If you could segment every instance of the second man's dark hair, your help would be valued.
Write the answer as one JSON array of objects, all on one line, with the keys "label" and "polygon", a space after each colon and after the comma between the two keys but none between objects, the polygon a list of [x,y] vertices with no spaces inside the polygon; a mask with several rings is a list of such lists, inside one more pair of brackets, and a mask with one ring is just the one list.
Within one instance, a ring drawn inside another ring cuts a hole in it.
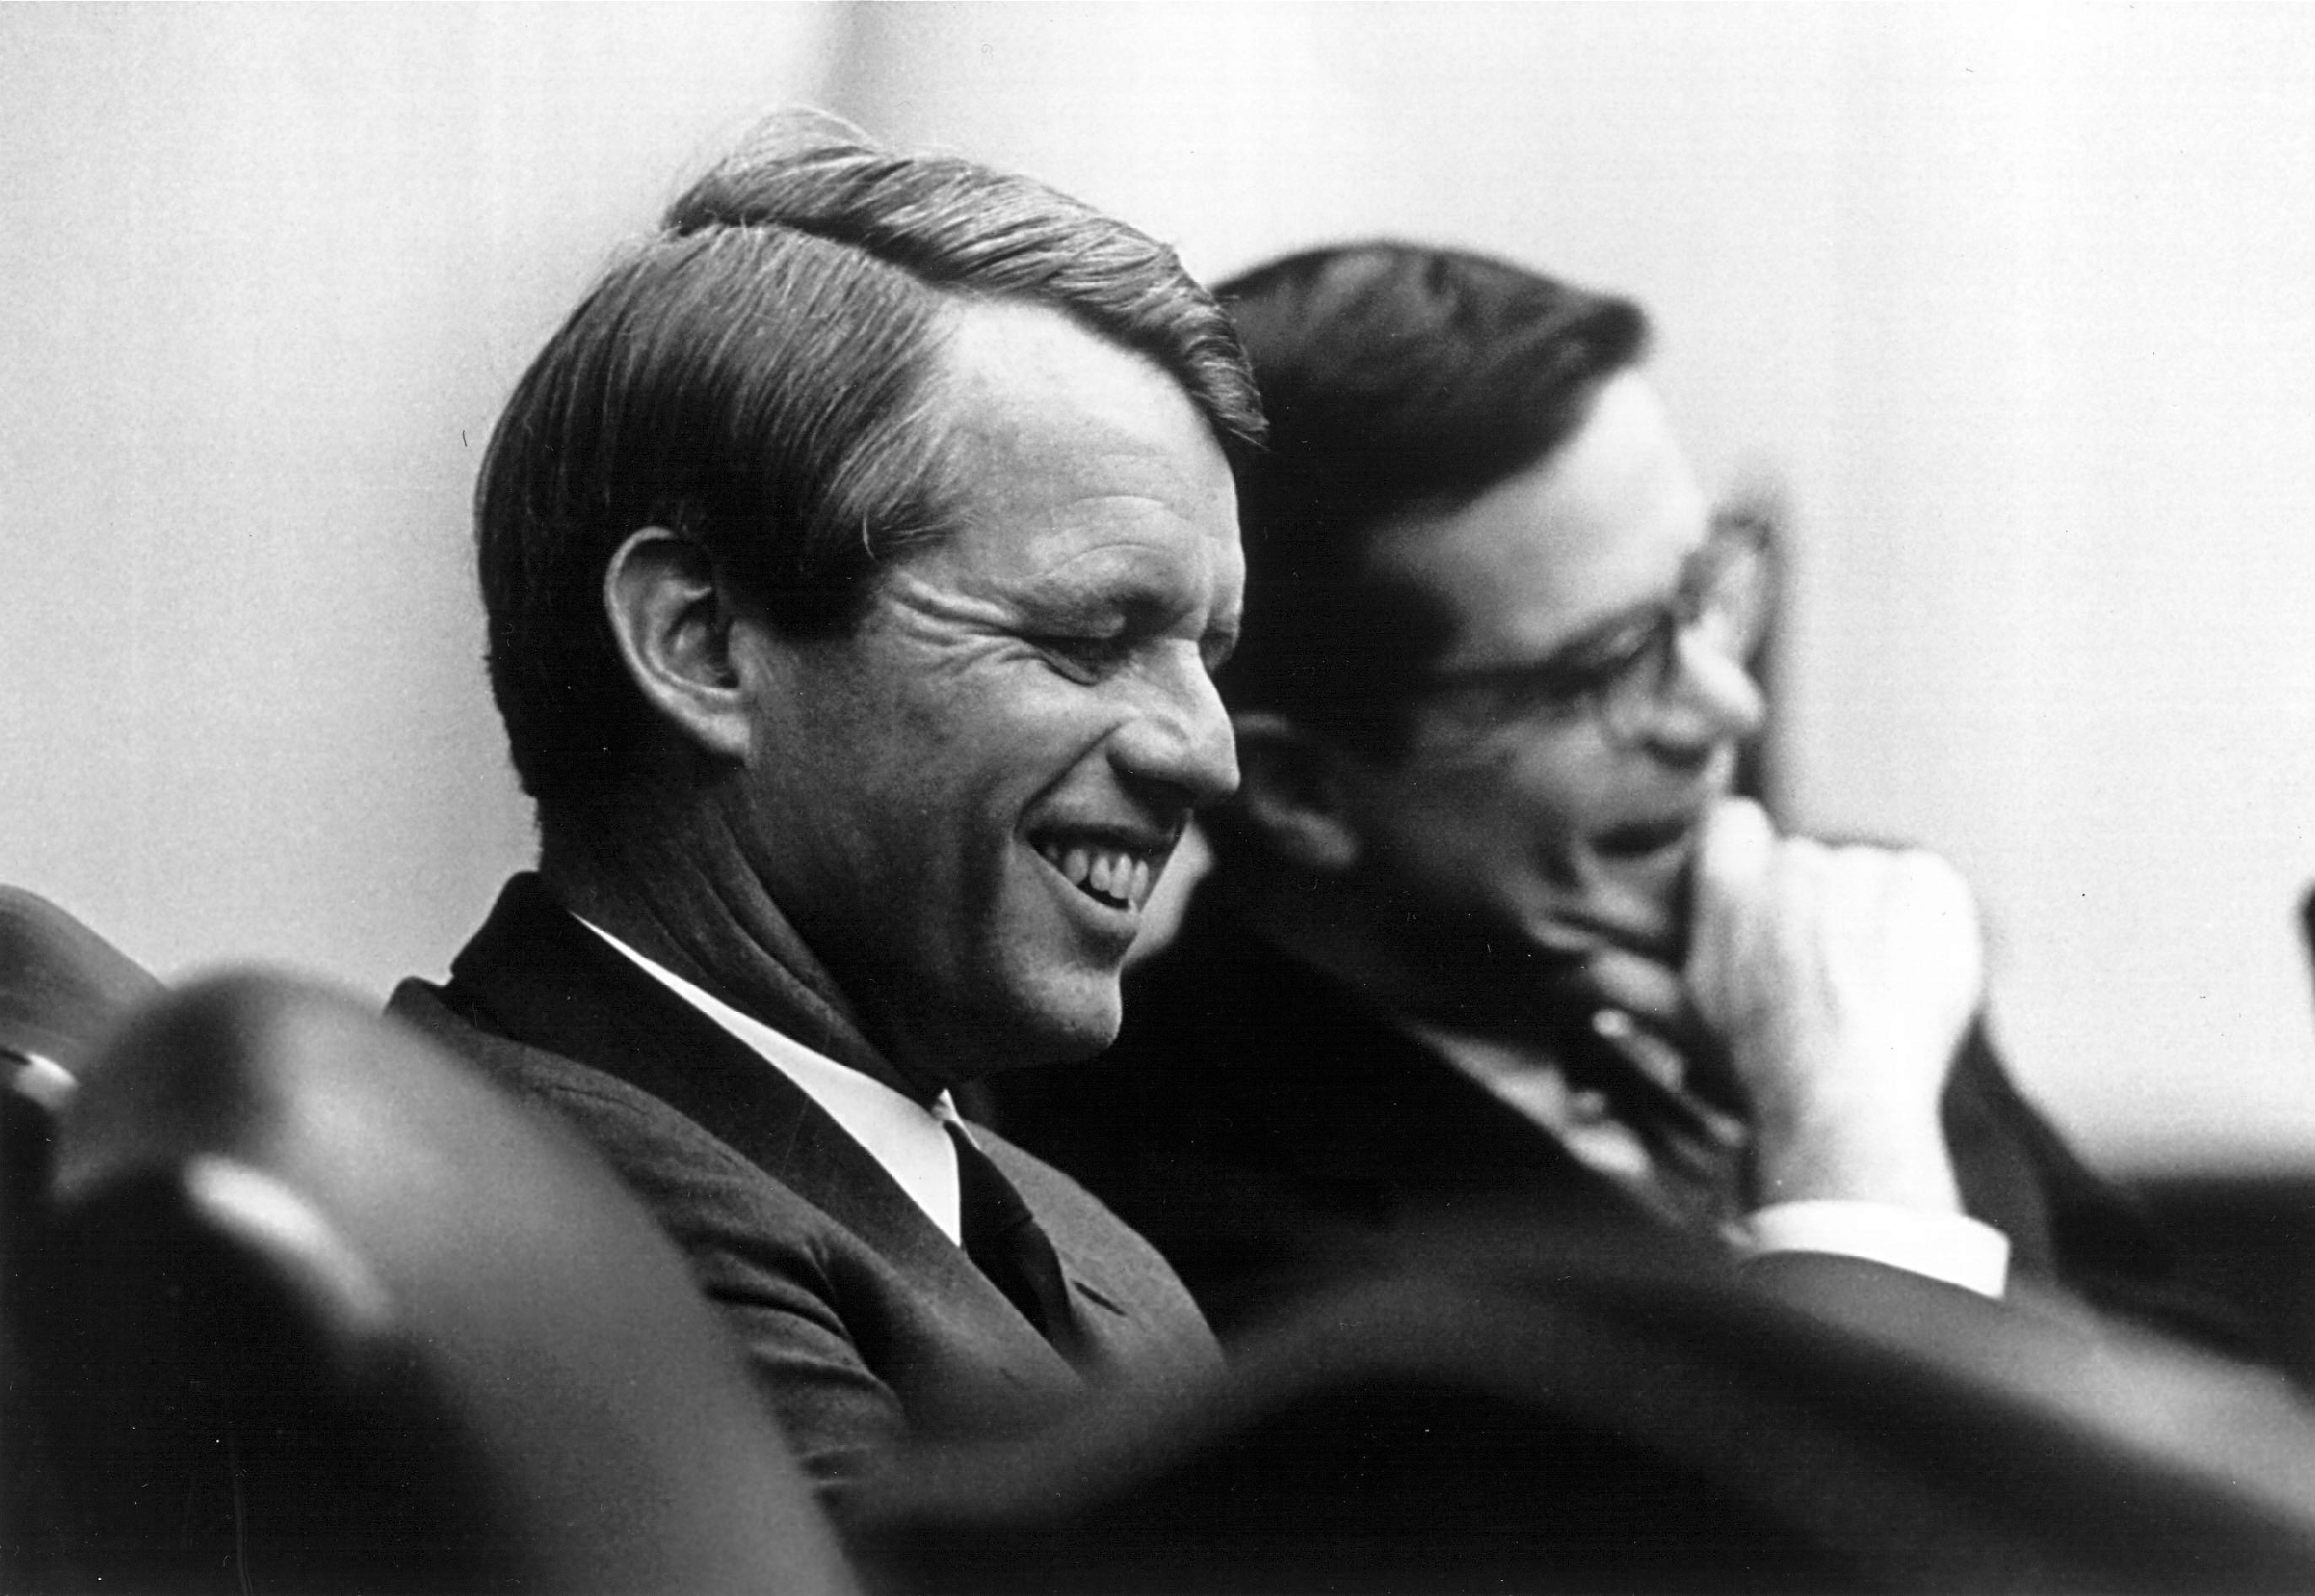
[{"label": "second man's dark hair", "polygon": [[1237,486],[1248,566],[1245,641],[1222,681],[1231,708],[1276,710],[1364,752],[1391,752],[1402,723],[1392,693],[1447,644],[1447,621],[1410,591],[1376,579],[1366,567],[1374,533],[1412,514],[1450,512],[1549,456],[1580,426],[1601,382],[1642,357],[1648,330],[1640,307],[1479,253],[1379,241],[1296,253],[1218,285],[1251,360],[1270,427],[1267,447],[1237,458]]}]

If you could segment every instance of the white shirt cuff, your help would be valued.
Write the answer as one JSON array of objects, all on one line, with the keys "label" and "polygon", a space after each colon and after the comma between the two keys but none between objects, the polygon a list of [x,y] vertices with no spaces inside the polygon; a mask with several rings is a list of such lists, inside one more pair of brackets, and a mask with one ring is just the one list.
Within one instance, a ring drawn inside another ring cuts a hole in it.
[{"label": "white shirt cuff", "polygon": [[1997,1299],[2004,1295],[2011,1248],[2009,1238],[2000,1231],[1966,1215],[1923,1210],[1867,1201],[1812,1200],[1770,1204],[1753,1212],[1748,1219],[1749,1237],[1740,1247],[1746,1256],[1787,1252],[1810,1252],[1854,1257],[1923,1275]]}]

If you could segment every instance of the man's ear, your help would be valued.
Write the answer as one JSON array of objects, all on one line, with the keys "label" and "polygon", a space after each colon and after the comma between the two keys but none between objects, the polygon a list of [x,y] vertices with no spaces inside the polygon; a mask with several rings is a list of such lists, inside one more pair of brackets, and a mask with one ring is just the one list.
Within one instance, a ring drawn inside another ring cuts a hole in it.
[{"label": "man's ear", "polygon": [[679,733],[714,755],[744,759],[750,746],[749,703],[735,653],[734,615],[706,551],[693,540],[653,526],[631,534],[613,554],[605,571],[603,597],[609,625],[629,676],[649,704]]},{"label": "man's ear", "polygon": [[1346,800],[1339,752],[1282,714],[1252,711],[1233,716],[1241,779],[1234,807],[1274,853],[1304,868],[1332,875],[1345,872],[1359,861],[1362,839]]}]

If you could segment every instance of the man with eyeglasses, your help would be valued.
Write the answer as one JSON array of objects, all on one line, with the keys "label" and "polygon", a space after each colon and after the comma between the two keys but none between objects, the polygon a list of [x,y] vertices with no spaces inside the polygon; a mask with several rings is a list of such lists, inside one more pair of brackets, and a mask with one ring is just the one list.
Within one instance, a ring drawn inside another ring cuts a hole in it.
[{"label": "man with eyeglasses", "polygon": [[1273,431],[1237,471],[1249,565],[1243,644],[1220,681],[1237,733],[1242,787],[1208,822],[1216,860],[1173,942],[1132,979],[1120,1044],[1094,1067],[1016,1073],[994,1086],[1007,1133],[1075,1175],[1160,1246],[1225,1333],[1388,1250],[1441,1211],[1515,1210],[1557,1224],[1724,1239],[1723,1257],[1796,1250],[1865,1256],[1997,1297],[2018,1275],[2065,1280],[2094,1299],[2152,1309],[2162,1290],[2160,1249],[2019,1095],[1983,1042],[1982,937],[1966,883],[1933,855],[1787,838],[1734,789],[1740,750],[1763,720],[1752,673],[1773,588],[1764,515],[1711,510],[1638,364],[1647,328],[1637,306],[1460,251],[1375,244],[1288,256],[1219,288],[1249,348]]}]

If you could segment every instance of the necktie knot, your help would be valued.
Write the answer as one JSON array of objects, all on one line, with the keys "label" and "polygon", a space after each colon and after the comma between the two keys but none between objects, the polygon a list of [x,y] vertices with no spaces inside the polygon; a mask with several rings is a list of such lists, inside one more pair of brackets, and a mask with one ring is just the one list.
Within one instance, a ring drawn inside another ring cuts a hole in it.
[{"label": "necktie knot", "polygon": [[1631,1130],[1646,1151],[1651,1167],[1641,1193],[1678,1222],[1699,1229],[1731,1235],[1745,1211],[1743,1165],[1749,1137],[1743,1122],[1688,1086],[1686,1064],[1672,1048],[1619,1011],[1605,1010],[1595,1015],[1592,1030],[1600,1048],[1575,1051],[1572,1057],[1614,1115]]}]

